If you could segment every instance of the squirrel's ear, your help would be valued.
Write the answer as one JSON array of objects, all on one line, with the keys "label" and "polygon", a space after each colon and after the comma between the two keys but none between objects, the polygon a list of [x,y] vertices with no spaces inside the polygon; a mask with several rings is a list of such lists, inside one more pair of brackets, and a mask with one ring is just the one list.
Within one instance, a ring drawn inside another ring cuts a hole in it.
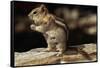
[{"label": "squirrel's ear", "polygon": [[42,11],[43,9],[43,12],[46,8],[44,4],[43,3],[40,7]]},{"label": "squirrel's ear", "polygon": [[39,7],[43,8],[46,8],[44,4],[43,4]]},{"label": "squirrel's ear", "polygon": [[43,3],[40,7],[43,12],[46,11],[44,12],[48,12],[48,10],[44,4]]}]

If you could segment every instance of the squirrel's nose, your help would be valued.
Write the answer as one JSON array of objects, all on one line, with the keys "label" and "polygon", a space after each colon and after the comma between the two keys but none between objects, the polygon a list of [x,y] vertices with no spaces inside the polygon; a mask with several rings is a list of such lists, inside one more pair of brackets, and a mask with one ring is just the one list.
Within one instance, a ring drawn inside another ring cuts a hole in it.
[{"label": "squirrel's nose", "polygon": [[32,19],[32,15],[30,14],[28,14],[29,19],[33,20]]}]

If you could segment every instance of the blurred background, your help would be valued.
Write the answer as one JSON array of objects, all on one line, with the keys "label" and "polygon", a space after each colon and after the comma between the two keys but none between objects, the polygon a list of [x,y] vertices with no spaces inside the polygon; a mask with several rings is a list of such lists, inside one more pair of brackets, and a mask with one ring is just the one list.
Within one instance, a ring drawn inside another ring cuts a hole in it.
[{"label": "blurred background", "polygon": [[97,6],[90,6],[86,5],[86,6],[81,5],[77,5],[61,4],[57,4],[43,3],[27,2],[16,2],[18,1],[14,2],[14,7],[13,5],[14,11],[14,15],[13,13],[12,17],[14,20],[14,25],[12,26],[16,26],[14,28],[14,40],[11,42],[14,42],[14,51],[18,52],[22,52],[27,51],[34,48],[47,47],[47,45],[46,41],[41,33],[34,31],[33,32],[30,28],[30,23],[31,25],[32,21],[30,21],[27,15],[31,12],[31,10],[37,7],[42,4],[43,4],[48,8],[49,12],[63,19],[64,19],[64,23],[68,26],[69,33],[68,42],[67,40],[68,46],[74,45],[78,45],[92,43],[97,43]]}]

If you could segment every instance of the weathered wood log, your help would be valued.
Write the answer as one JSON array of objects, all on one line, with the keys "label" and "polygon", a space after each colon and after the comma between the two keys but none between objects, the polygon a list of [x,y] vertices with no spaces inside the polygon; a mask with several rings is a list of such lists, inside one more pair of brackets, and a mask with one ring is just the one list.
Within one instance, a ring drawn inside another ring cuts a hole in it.
[{"label": "weathered wood log", "polygon": [[[67,53],[61,56],[57,56],[58,52],[44,52],[42,51],[46,48],[39,48],[33,49],[29,51],[21,53],[15,52],[15,66],[20,66],[35,65],[49,64],[64,63],[68,63],[81,62],[85,62],[96,61],[97,60],[96,57],[96,51],[97,53],[96,48],[96,44],[83,44],[85,45],[81,45],[81,46],[85,46],[81,49],[85,52],[79,52],[75,50],[73,50],[74,48],[74,47],[73,47],[67,51],[65,52]],[[75,46],[75,48],[77,48],[81,47],[79,46]],[[91,59],[88,59],[89,58]]]}]

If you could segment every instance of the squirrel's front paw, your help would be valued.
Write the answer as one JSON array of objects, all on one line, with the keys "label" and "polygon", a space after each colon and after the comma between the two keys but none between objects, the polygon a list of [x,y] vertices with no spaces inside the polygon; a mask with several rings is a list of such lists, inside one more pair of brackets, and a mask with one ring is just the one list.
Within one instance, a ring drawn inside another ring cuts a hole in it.
[{"label": "squirrel's front paw", "polygon": [[35,27],[37,27],[33,24],[30,25],[31,30],[35,30]]}]

